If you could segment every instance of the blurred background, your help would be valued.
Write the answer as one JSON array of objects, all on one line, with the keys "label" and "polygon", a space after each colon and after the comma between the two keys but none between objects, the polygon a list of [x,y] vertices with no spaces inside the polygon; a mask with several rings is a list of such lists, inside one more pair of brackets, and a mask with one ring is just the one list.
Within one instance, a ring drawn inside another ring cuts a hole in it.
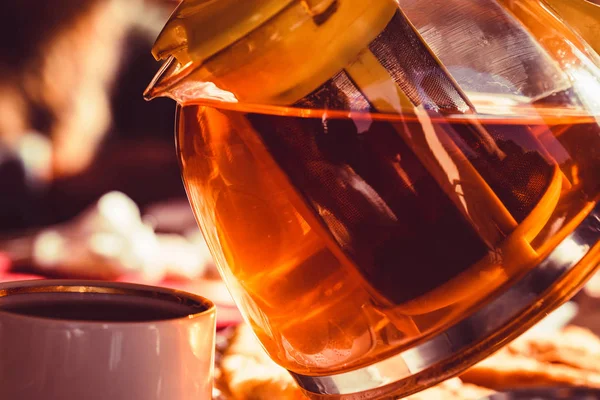
[{"label": "blurred background", "polygon": [[173,138],[175,103],[166,99],[145,102],[142,93],[161,65],[151,57],[151,45],[178,2],[167,0],[21,0],[0,2],[0,127],[0,281],[35,278],[82,278],[122,280],[176,287],[199,292],[227,306],[232,304],[219,279],[203,239],[195,224],[180,177]]},{"label": "blurred background", "polygon": [[172,1],[130,0],[84,0],[48,1],[22,0],[0,3],[0,13],[3,17],[0,33],[0,229],[7,232],[63,222],[75,216],[105,193],[114,190],[122,191],[144,207],[156,202],[184,196],[175,158],[173,136],[174,103],[164,99],[148,103],[140,95],[160,65],[149,54],[153,41],[177,2]]}]

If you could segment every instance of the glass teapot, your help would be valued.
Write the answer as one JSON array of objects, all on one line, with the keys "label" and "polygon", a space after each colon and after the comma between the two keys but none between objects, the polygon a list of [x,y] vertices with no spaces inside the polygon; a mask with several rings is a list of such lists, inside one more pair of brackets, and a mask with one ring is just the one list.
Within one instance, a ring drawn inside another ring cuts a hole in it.
[{"label": "glass teapot", "polygon": [[582,0],[371,0],[184,0],[171,16],[152,50],[155,57],[166,61],[144,96],[168,96],[177,101],[176,145],[188,198],[221,273],[245,318],[273,360],[290,371],[306,395],[312,398],[388,398],[406,396],[457,374],[506,344],[576,293],[597,267],[600,233],[600,61],[596,34],[600,7]]}]

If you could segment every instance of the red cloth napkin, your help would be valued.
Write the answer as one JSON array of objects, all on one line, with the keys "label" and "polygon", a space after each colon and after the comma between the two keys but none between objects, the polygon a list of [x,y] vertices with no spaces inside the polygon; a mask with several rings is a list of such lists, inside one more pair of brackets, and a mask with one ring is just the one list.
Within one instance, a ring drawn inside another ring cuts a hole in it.
[{"label": "red cloth napkin", "polygon": [[0,275],[5,273],[10,269],[11,263],[10,259],[6,256],[4,254],[0,253]]},{"label": "red cloth napkin", "polygon": [[21,281],[27,280],[44,279],[44,277],[35,275],[25,274],[18,274],[6,273],[8,274],[4,274],[0,275],[0,283],[4,282],[8,282]]},{"label": "red cloth napkin", "polygon": [[43,277],[38,275],[30,274],[13,273],[10,271],[11,267],[11,262],[10,258],[2,253],[0,253],[0,282],[6,282],[26,280],[43,279]]}]

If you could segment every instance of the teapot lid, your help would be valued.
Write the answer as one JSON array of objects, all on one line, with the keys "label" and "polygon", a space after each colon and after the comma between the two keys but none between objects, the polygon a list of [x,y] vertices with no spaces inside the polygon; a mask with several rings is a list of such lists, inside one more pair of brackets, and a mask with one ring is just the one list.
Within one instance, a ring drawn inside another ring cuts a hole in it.
[{"label": "teapot lid", "polygon": [[295,0],[271,0],[251,1],[229,0],[188,0],[180,3],[159,35],[152,49],[153,56],[158,60],[174,56],[184,65],[187,61],[200,62],[207,59],[243,37],[267,21]]},{"label": "teapot lid", "polygon": [[202,98],[226,97],[245,102],[272,104],[290,104],[311,92],[330,78],[352,60],[383,30],[398,9],[398,4],[393,0],[378,0],[369,2],[355,0],[183,0],[175,10],[156,40],[152,52],[155,59],[167,61],[143,95],[148,99],[158,96],[169,96],[180,102]]}]

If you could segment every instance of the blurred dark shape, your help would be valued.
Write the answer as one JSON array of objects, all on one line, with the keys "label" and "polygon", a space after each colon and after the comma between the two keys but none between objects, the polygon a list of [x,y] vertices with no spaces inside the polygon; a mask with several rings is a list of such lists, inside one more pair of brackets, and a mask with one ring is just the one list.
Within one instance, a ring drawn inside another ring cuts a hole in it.
[{"label": "blurred dark shape", "polygon": [[124,46],[125,50],[118,79],[113,88],[112,99],[113,129],[115,135],[119,135],[143,139],[154,136],[166,139],[173,145],[174,141],[173,136],[175,109],[173,102],[169,99],[163,98],[150,102],[144,100],[141,94],[154,76],[159,65],[149,51],[154,40],[147,33],[139,29],[134,29],[129,34]]},{"label": "blurred dark shape", "polygon": [[0,185],[2,189],[0,193],[0,231],[8,231],[20,229],[34,225],[38,223],[43,223],[42,218],[35,210],[39,209],[38,198],[32,188],[27,185],[24,166],[18,158],[10,158],[0,165]]},{"label": "blurred dark shape", "polygon": [[32,63],[37,62],[42,57],[41,48],[54,36],[60,31],[69,27],[69,23],[90,10],[98,1],[67,0],[55,1],[20,0],[18,1],[4,1],[0,3],[0,13],[3,17],[0,26],[0,66],[13,70],[30,68]]}]

